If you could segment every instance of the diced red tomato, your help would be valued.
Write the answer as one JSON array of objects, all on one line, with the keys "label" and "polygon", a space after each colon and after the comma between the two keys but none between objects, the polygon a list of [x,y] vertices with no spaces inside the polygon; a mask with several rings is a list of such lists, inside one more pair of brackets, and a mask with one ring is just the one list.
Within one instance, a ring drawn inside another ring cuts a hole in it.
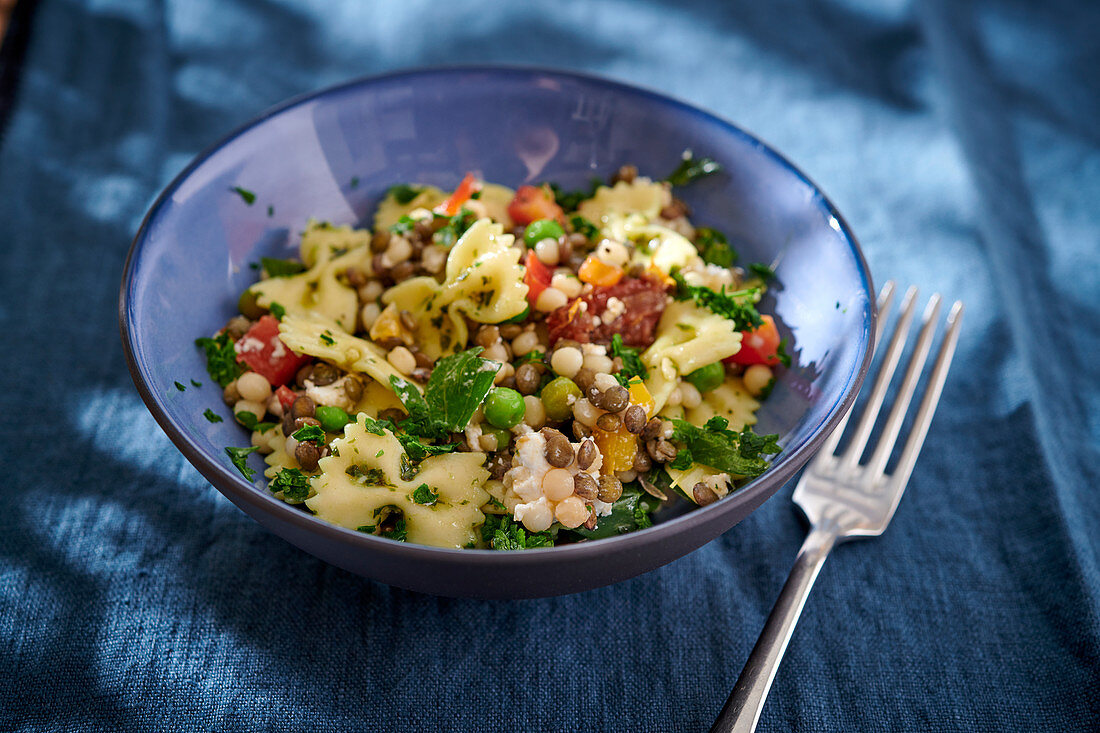
[{"label": "diced red tomato", "polygon": [[466,175],[450,196],[435,209],[440,213],[449,217],[458,214],[463,204],[470,199],[473,194],[477,191],[479,187],[476,179],[472,173],[467,173]]},{"label": "diced red tomato", "polygon": [[540,261],[533,250],[529,250],[525,262],[526,271],[524,280],[529,289],[527,297],[532,307],[536,303],[540,294],[551,285],[553,272],[549,267]]},{"label": "diced red tomato", "polygon": [[237,343],[237,361],[246,365],[266,378],[274,386],[285,385],[311,357],[296,354],[279,339],[279,321],[271,315],[264,315],[247,331]]},{"label": "diced red tomato", "polygon": [[298,396],[293,390],[284,385],[280,385],[275,392],[276,398],[278,399],[284,410],[289,409]]},{"label": "diced red tomato", "polygon": [[764,364],[773,367],[781,362],[777,354],[781,338],[771,315],[762,315],[763,324],[755,329],[742,332],[741,350],[723,361],[743,365]]},{"label": "diced red tomato", "polygon": [[538,219],[553,219],[564,225],[564,212],[557,204],[552,193],[548,188],[523,185],[518,188],[514,197],[508,207],[508,214],[516,224],[525,226]]},{"label": "diced red tomato", "polygon": [[[664,284],[658,279],[646,277],[640,278],[624,277],[612,287],[594,287],[591,292],[548,314],[545,321],[551,345],[564,337],[581,343],[609,341],[615,333],[620,334],[625,345],[646,348],[654,341],[656,326],[664,311],[666,298]],[[612,297],[621,301],[623,310],[614,315],[608,315],[608,303]],[[596,325],[595,316],[601,316],[600,325]],[[582,303],[587,307],[581,310]]]}]

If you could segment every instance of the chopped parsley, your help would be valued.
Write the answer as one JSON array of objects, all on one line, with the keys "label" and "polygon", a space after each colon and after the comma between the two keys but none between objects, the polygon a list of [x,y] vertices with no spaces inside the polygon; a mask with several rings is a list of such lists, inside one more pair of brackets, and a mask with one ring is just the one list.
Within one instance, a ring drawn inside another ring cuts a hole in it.
[{"label": "chopped parsley", "polygon": [[174,385],[178,391],[182,392],[186,390],[186,386],[180,382],[175,380]]},{"label": "chopped parsley", "polygon": [[432,490],[426,483],[422,483],[415,489],[411,495],[412,502],[422,505],[431,506],[435,504],[439,497],[438,492]]},{"label": "chopped parsley", "polygon": [[[379,519],[378,525],[366,525],[357,529],[361,531],[369,531],[378,530],[378,536],[398,541],[407,541],[407,532],[404,514],[399,507],[392,505],[385,505],[374,510],[374,517]],[[395,516],[396,520],[390,522]]]},{"label": "chopped parsley", "polygon": [[596,191],[600,186],[604,185],[602,180],[597,177],[591,177],[588,189],[581,189],[570,191],[563,190],[562,187],[555,183],[550,183],[549,186],[556,203],[565,211],[572,211],[576,209],[582,201],[593,197]]},{"label": "chopped parsley", "polygon": [[612,504],[611,514],[599,518],[597,526],[593,529],[586,529],[583,525],[571,531],[586,539],[599,539],[618,535],[646,528],[653,524],[651,513],[659,507],[659,500],[642,491],[636,482],[629,482],[624,487],[621,497]]},{"label": "chopped parsley", "polygon": [[702,259],[707,263],[723,267],[731,267],[738,258],[736,251],[731,247],[727,238],[723,233],[711,228],[696,228],[695,245]]},{"label": "chopped parsley", "polygon": [[269,310],[272,316],[281,321],[285,315],[285,308],[280,304],[276,302],[272,302],[270,305]]},{"label": "chopped parsley", "polygon": [[569,220],[574,231],[583,235],[591,241],[599,237],[599,229],[595,224],[579,214],[572,214]]},{"label": "chopped parsley", "polygon": [[476,220],[476,215],[468,209],[462,208],[459,213],[449,218],[447,223],[432,235],[433,242],[449,249],[463,235]]},{"label": "chopped parsley", "polygon": [[197,388],[202,386],[202,383],[194,379],[190,380],[191,385]]},{"label": "chopped parsley", "polygon": [[644,380],[648,377],[648,370],[639,355],[639,349],[625,346],[620,333],[614,333],[611,340],[610,351],[612,357],[619,357],[622,361],[623,367],[614,376],[623,386],[627,386],[634,377],[638,377]]},{"label": "chopped parsley", "polygon": [[324,441],[325,435],[324,431],[319,425],[307,424],[292,433],[292,437],[299,442],[312,442],[318,445]]},{"label": "chopped parsley", "polygon": [[724,285],[721,291],[715,291],[711,288],[689,285],[680,272],[675,268],[670,275],[676,283],[676,288],[673,292],[673,297],[680,301],[693,300],[695,304],[732,321],[735,329],[739,331],[750,330],[761,325],[763,320],[753,304],[759,295],[759,288],[751,288],[727,293]]},{"label": "chopped parsley", "polygon": [[378,486],[390,486],[391,482],[387,478],[384,471],[379,468],[365,467],[358,465],[352,465],[344,471],[349,476],[364,484]]},{"label": "chopped parsley", "polygon": [[523,364],[530,363],[538,363],[543,361],[546,355],[544,351],[537,350],[533,350],[517,358],[513,361],[513,365],[517,367]]},{"label": "chopped parsley", "polygon": [[358,176],[353,176],[350,180],[350,188],[355,189],[359,186],[360,180]]},{"label": "chopped parsley", "polygon": [[768,265],[761,263],[753,263],[748,266],[748,268],[751,272],[766,283],[776,277],[775,271]]},{"label": "chopped parsley", "polygon": [[380,449],[375,453],[375,458],[379,458],[383,456],[385,451],[383,450],[385,449]]},{"label": "chopped parsley", "polygon": [[401,432],[395,434],[405,451],[408,459],[414,462],[418,462],[429,456],[443,454],[453,452],[458,448],[458,444],[450,443],[436,445],[424,443],[414,436]]},{"label": "chopped parsley", "polygon": [[223,418],[215,413],[210,408],[206,408],[203,413],[203,415],[209,422],[214,424],[223,422]]},{"label": "chopped parsley", "polygon": [[307,269],[303,263],[298,261],[265,257],[261,257],[261,265],[264,271],[271,277],[285,277],[301,273]]},{"label": "chopped parsley", "polygon": [[463,430],[492,387],[495,376],[500,367],[498,363],[478,357],[483,348],[475,348],[439,359],[422,393],[413,384],[396,376],[390,376],[390,382],[409,415],[399,426],[407,433],[425,438],[444,438],[450,433]]},{"label": "chopped parsley", "polygon": [[300,469],[283,468],[276,475],[270,487],[273,492],[283,492],[284,499],[293,502],[303,502],[309,497],[310,488],[309,479]]},{"label": "chopped parsley", "polygon": [[250,206],[253,205],[256,199],[256,195],[251,191],[239,186],[235,186],[228,189],[238,194],[246,204]]},{"label": "chopped parsley", "polygon": [[214,381],[224,388],[241,374],[241,369],[237,362],[233,342],[226,333],[221,333],[211,338],[202,337],[195,340],[195,344],[204,349],[207,362],[207,371]]},{"label": "chopped parsley", "polygon": [[407,215],[403,215],[396,223],[390,226],[390,231],[395,234],[402,235],[410,233],[414,228],[417,222],[418,221]]},{"label": "chopped parsley", "polygon": [[699,180],[722,170],[721,165],[708,157],[695,158],[692,152],[689,148],[683,152],[681,163],[665,180],[674,186],[681,186]]},{"label": "chopped parsley", "polygon": [[792,362],[792,358],[787,351],[787,338],[782,338],[779,343],[775,355],[784,366],[789,368]]},{"label": "chopped parsley", "polygon": [[394,426],[389,420],[379,420],[364,414],[359,417],[364,421],[364,429],[369,433],[379,436],[383,436],[386,429],[393,430]]},{"label": "chopped parsley", "polygon": [[521,524],[513,522],[509,515],[487,515],[485,521],[481,527],[482,540],[495,550],[520,550],[553,546],[557,528],[538,533],[529,532]]},{"label": "chopped parsley", "polygon": [[[682,420],[673,419],[674,429],[673,440],[683,445],[675,461],[680,462],[682,456],[687,455],[686,460],[739,476],[754,477],[763,473],[771,464],[764,456],[780,453],[781,449],[777,442],[778,434],[757,435],[747,426],[740,433],[728,429],[729,420],[720,416],[714,416],[702,428]],[[682,464],[672,467],[683,468]]]},{"label": "chopped parsley", "polygon": [[325,330],[319,337],[322,343],[330,346],[335,345],[336,341],[329,330]]},{"label": "chopped parsley", "polygon": [[267,210],[267,216],[269,217],[273,217],[274,215],[274,208],[272,205],[268,205]]},{"label": "chopped parsley", "polygon": [[235,417],[246,429],[263,433],[275,427],[276,422],[259,422],[259,418],[254,413],[247,411],[235,412]]},{"label": "chopped parsley", "polygon": [[229,457],[233,466],[237,468],[247,481],[252,481],[255,475],[256,471],[246,465],[247,456],[259,449],[254,446],[245,448],[243,447],[225,447],[225,452]]},{"label": "chopped parsley", "polygon": [[391,197],[399,204],[407,204],[414,200],[422,191],[422,187],[408,184],[398,184],[390,187],[387,191],[387,196]]}]

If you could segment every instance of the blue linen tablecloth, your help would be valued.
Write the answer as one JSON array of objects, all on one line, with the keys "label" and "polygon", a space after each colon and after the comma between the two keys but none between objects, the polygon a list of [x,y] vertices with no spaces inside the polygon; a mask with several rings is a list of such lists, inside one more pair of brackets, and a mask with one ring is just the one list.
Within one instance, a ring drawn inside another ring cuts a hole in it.
[{"label": "blue linen tablecloth", "polygon": [[0,731],[167,730],[693,731],[707,729],[740,671],[804,535],[786,489],[739,526],[690,556],[633,581],[571,597],[494,603],[433,598],[368,582],[301,554],[248,519],[202,479],[159,430],[132,387],[116,334],[116,292],[128,244],[152,198],[202,147],[284,97],[357,76],[434,63],[501,62],[570,67],[646,85],[709,108],[771,141],[823,185],[859,235],[877,282],[892,278],[966,300],[968,308],[956,364],[906,497],[883,538],[838,548],[820,576],[765,708],[761,730],[1100,730],[1100,240],[1100,7],[1094,3],[831,0],[817,3],[728,1],[380,3],[259,0],[24,0],[3,52],[4,127],[0,159],[0,332],[3,336],[0,497]]}]

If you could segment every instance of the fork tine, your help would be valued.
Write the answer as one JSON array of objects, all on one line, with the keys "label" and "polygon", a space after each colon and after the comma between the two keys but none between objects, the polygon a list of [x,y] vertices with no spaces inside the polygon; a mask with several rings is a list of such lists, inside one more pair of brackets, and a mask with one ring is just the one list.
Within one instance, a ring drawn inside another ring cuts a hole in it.
[{"label": "fork tine", "polygon": [[907,484],[924,441],[943,388],[958,340],[963,308],[962,301],[955,301],[947,317],[947,329],[939,351],[924,395],[915,417],[911,431],[890,480],[903,487]]},{"label": "fork tine", "polygon": [[922,319],[923,324],[914,350],[877,445],[867,465],[867,475],[870,481],[875,481],[881,476],[895,444],[925,364],[937,326],[941,301],[941,297],[937,292],[929,300]]},{"label": "fork tine", "polygon": [[[876,351],[880,343],[886,320],[886,316],[893,302],[896,291],[896,283],[892,280],[888,280],[883,286],[878,296],[876,309],[878,314],[875,330],[873,347]],[[815,462],[832,460],[833,455],[846,427],[854,407],[854,401],[828,437],[815,457]]]},{"label": "fork tine", "polygon": [[915,311],[917,288],[911,285],[903,299],[901,312],[882,364],[851,442],[840,459],[839,470],[852,469],[858,464],[876,420],[901,355]]}]

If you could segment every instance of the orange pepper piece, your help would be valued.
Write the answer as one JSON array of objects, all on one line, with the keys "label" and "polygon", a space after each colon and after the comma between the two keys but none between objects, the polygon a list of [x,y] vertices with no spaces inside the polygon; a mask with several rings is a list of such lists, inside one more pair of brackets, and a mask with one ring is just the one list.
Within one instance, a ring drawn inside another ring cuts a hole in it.
[{"label": "orange pepper piece", "polygon": [[624,274],[622,269],[605,263],[595,256],[590,254],[581,265],[578,272],[578,278],[583,282],[596,286],[609,287],[617,284]]}]

